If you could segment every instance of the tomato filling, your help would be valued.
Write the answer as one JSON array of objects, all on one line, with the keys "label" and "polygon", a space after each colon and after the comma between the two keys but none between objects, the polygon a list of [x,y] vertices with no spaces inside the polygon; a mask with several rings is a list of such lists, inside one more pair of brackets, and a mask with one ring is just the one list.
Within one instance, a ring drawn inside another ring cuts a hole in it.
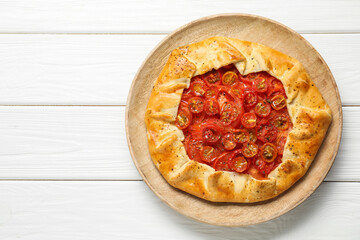
[{"label": "tomato filling", "polygon": [[285,144],[288,134],[293,129],[286,103],[286,94],[282,82],[265,72],[253,73],[246,75],[241,75],[233,64],[220,68],[192,78],[188,89],[184,89],[176,120],[176,125],[183,130],[185,137],[184,144],[188,155],[191,159],[208,165],[219,171],[230,171],[245,174],[249,174],[258,179],[266,179],[269,173],[281,163]]}]

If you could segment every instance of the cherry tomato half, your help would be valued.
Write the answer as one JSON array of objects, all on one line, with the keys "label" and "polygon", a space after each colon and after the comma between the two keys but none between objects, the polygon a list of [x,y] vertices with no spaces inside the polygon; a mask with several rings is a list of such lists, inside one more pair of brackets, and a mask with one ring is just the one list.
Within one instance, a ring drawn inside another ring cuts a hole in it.
[{"label": "cherry tomato half", "polygon": [[257,96],[255,92],[251,90],[245,90],[244,95],[244,103],[245,107],[249,107],[247,108],[254,106],[257,102]]},{"label": "cherry tomato half", "polygon": [[278,132],[278,130],[271,124],[269,124],[267,120],[263,119],[263,121],[262,119],[256,129],[257,131],[257,138],[261,141],[265,143],[268,142],[272,142],[276,139]]},{"label": "cherry tomato half", "polygon": [[188,127],[192,121],[192,115],[188,108],[184,107],[181,107],[179,110],[178,114],[176,118],[176,126],[181,129],[184,129]]},{"label": "cherry tomato half", "polygon": [[236,146],[236,144],[233,133],[228,133],[226,134],[222,137],[221,142],[226,150],[233,150]]},{"label": "cherry tomato half", "polygon": [[189,100],[189,110],[193,113],[201,113],[204,109],[204,100],[202,98],[198,97],[194,97]]},{"label": "cherry tomato half", "polygon": [[202,148],[201,157],[203,161],[208,163],[212,162],[219,156],[219,152],[214,148],[210,146],[205,146]]},{"label": "cherry tomato half", "polygon": [[267,175],[273,170],[274,170],[276,162],[275,159],[273,162],[269,163],[267,163],[264,170],[264,174]]},{"label": "cherry tomato half", "polygon": [[241,149],[237,149],[237,150],[232,151],[228,162],[228,165],[231,170],[235,171],[240,173],[245,171],[248,169],[249,165],[247,161],[242,154]]},{"label": "cherry tomato half", "polygon": [[219,105],[216,99],[210,98],[205,101],[204,110],[207,115],[214,115],[219,113]]},{"label": "cherry tomato half", "polygon": [[233,130],[233,133],[235,142],[240,143],[244,143],[249,141],[249,134],[247,130],[243,129],[237,129]]},{"label": "cherry tomato half", "polygon": [[269,163],[274,161],[275,160],[277,156],[277,152],[276,147],[274,144],[270,143],[266,143],[261,147],[260,151],[260,155],[261,157],[264,161]]},{"label": "cherry tomato half", "polygon": [[269,88],[277,90],[279,90],[283,89],[283,85],[281,81],[273,77],[272,78],[269,82],[270,82],[269,87]]},{"label": "cherry tomato half", "polygon": [[237,94],[234,94],[230,87],[224,86],[223,87],[222,85],[218,87],[219,92],[218,97],[219,104],[222,109],[222,107],[223,105],[228,102],[236,102],[238,100],[238,96],[235,95]]},{"label": "cherry tomato half", "polygon": [[256,158],[255,160],[254,158],[253,166],[255,166],[255,168],[261,172],[265,170],[266,164],[266,162],[260,158]]},{"label": "cherry tomato half", "polygon": [[269,83],[267,95],[270,99],[271,98],[277,95],[283,95],[284,97],[286,96],[285,91],[283,85],[281,81],[275,78],[271,78],[273,79],[269,80],[270,84]]},{"label": "cherry tomato half", "polygon": [[256,125],[256,121],[257,119],[255,114],[251,112],[250,112],[243,114],[243,115],[241,119],[241,122],[244,127],[247,128],[254,128]]},{"label": "cherry tomato half", "polygon": [[190,87],[189,89],[186,90],[190,90],[185,93],[185,91],[183,92],[181,100],[183,102],[185,101],[187,103],[189,99],[190,99],[195,96],[191,93]]},{"label": "cherry tomato half", "polygon": [[258,152],[258,145],[254,144],[256,143],[250,142],[248,142],[244,144],[242,150],[243,155],[248,158],[254,157]]},{"label": "cherry tomato half", "polygon": [[202,132],[202,135],[205,141],[210,143],[214,143],[218,141],[221,137],[221,135],[213,128],[207,127],[209,128],[205,128]]},{"label": "cherry tomato half", "polygon": [[230,91],[232,94],[232,96],[236,96],[237,98],[242,99],[243,97],[243,91],[239,85],[237,84],[233,84],[235,85],[231,86],[231,90]]},{"label": "cherry tomato half", "polygon": [[243,173],[248,167],[248,163],[246,159],[242,156],[238,156],[233,158],[232,158],[229,163],[229,166],[230,164],[232,170],[237,172],[239,173]]},{"label": "cherry tomato half", "polygon": [[203,121],[205,117],[206,114],[203,110],[201,113],[197,114],[192,114],[192,122],[190,126],[191,127],[193,125],[201,124]]},{"label": "cherry tomato half", "polygon": [[279,95],[274,96],[271,100],[271,105],[275,110],[279,110],[285,107],[286,105],[286,100],[284,96],[279,94]]},{"label": "cherry tomato half", "polygon": [[247,129],[247,131],[249,135],[249,141],[254,142],[256,142],[257,138],[256,130],[254,129]]},{"label": "cherry tomato half", "polygon": [[214,70],[210,71],[203,75],[205,76],[203,77],[206,82],[210,84],[215,84],[219,82],[220,80],[220,75],[218,71]]},{"label": "cherry tomato half", "polygon": [[284,114],[279,114],[276,116],[275,116],[274,120],[274,124],[277,129],[282,130],[286,130],[288,129],[290,124],[289,125],[290,121],[289,116],[287,114],[283,113]]},{"label": "cherry tomato half", "polygon": [[267,91],[268,87],[268,83],[266,79],[263,77],[261,76],[257,78],[253,81],[252,86],[253,84],[253,89],[257,92],[263,93]]},{"label": "cherry tomato half", "polygon": [[247,75],[242,77],[243,81],[250,83],[251,83],[256,79],[259,77],[259,73],[251,73]]},{"label": "cherry tomato half", "polygon": [[207,120],[203,122],[201,126],[201,130],[202,136],[205,141],[210,143],[214,143],[218,141],[220,139],[223,132],[223,127],[220,121],[216,119],[207,119]]},{"label": "cherry tomato half", "polygon": [[205,98],[217,98],[219,90],[218,92],[218,89],[216,87],[212,87],[208,89],[205,94]]},{"label": "cherry tomato half", "polygon": [[268,104],[265,100],[261,100],[263,101],[258,102],[256,106],[255,107],[255,113],[260,117],[266,117],[270,114],[271,110],[271,107],[269,103]]},{"label": "cherry tomato half", "polygon": [[220,113],[220,118],[222,122],[224,125],[228,125],[232,123],[232,122],[236,120],[239,115],[239,111],[236,106],[233,102],[226,102],[223,106]]},{"label": "cherry tomato half", "polygon": [[222,77],[222,84],[225,85],[230,85],[230,86],[234,84],[238,81],[238,77],[236,73],[232,71],[229,71],[225,73]]},{"label": "cherry tomato half", "polygon": [[206,84],[204,83],[205,82],[199,79],[195,79],[197,80],[192,81],[190,85],[191,92],[195,95],[198,96],[204,96],[204,95],[206,91]]},{"label": "cherry tomato half", "polygon": [[202,152],[204,141],[200,138],[194,137],[190,135],[185,138],[185,145],[186,151],[190,159],[197,161],[202,162],[201,155],[200,153]]},{"label": "cherry tomato half", "polygon": [[231,155],[231,153],[227,152],[222,154],[214,161],[214,162],[213,166],[216,171],[231,171],[230,167],[228,165],[229,160]]}]

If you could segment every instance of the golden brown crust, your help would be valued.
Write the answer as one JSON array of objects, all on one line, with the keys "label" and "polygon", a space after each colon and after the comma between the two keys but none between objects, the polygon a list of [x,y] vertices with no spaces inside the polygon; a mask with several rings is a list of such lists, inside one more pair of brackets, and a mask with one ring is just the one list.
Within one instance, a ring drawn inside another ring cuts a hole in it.
[{"label": "golden brown crust", "polygon": [[[188,45],[174,50],[156,82],[152,91],[145,116],[150,153],[154,163],[167,181],[173,186],[201,198],[216,202],[256,202],[266,200],[274,197],[286,190],[305,174],[316,154],[324,138],[331,120],[331,112],[327,104],[303,67],[297,60],[275,50],[260,44],[224,37],[213,37],[200,42]],[[189,86],[190,80],[193,76],[200,75],[213,69],[217,69],[231,63],[235,64],[240,73],[244,75],[254,72],[265,71],[282,81],[288,98],[287,100],[288,108],[293,127],[288,136],[284,151],[282,162],[276,169],[271,172],[266,180],[258,180],[249,175],[223,171],[216,171],[211,167],[189,159],[182,143],[184,136],[182,131],[176,127],[174,123],[183,90]]]}]

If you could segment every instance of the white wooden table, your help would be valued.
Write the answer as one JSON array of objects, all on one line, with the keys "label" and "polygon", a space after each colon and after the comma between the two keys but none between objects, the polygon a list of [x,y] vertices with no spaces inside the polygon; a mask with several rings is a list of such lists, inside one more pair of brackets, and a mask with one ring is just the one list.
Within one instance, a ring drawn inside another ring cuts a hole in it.
[{"label": "white wooden table", "polygon": [[[186,0],[170,2],[165,0],[138,1],[98,0],[66,0],[4,1],[0,2],[0,239],[54,240],[61,239],[264,239],[360,239],[360,52],[360,1],[321,0],[288,1],[284,0],[232,1],[202,1]],[[302,34],[317,49],[327,62],[336,79],[343,102],[344,120],[343,136],[339,153],[327,178],[310,198],[294,210],[274,220],[258,225],[240,228],[215,227],[190,220],[175,212],[162,202],[150,191],[137,172],[130,157],[126,141],[124,122],[125,107],[128,90],[135,73],[149,51],[171,31],[192,20],[208,15],[225,12],[236,12],[257,14],[277,20]]]}]

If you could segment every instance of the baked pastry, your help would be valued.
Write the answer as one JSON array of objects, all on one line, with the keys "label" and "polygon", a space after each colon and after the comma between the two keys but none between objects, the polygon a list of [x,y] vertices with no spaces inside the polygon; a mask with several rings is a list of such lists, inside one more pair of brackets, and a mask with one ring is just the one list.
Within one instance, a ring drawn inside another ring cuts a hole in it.
[{"label": "baked pastry", "polygon": [[314,158],[325,136],[331,120],[331,112],[327,104],[300,62],[293,58],[261,44],[223,37],[214,37],[173,50],[166,64],[154,85],[145,114],[145,120],[150,153],[154,163],[168,183],[175,187],[198,197],[215,202],[256,202],[266,200],[279,195],[290,187],[305,174]]}]

